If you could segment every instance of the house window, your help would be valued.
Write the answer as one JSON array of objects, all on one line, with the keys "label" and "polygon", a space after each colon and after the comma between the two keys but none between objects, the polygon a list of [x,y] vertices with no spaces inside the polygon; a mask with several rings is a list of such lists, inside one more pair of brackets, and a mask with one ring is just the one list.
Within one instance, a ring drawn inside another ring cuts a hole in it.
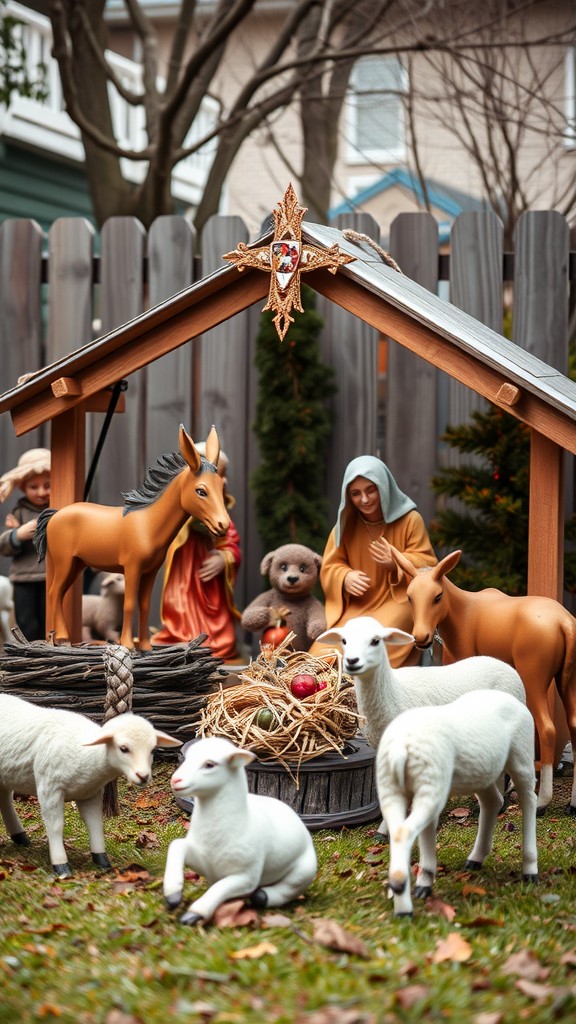
[{"label": "house window", "polygon": [[355,64],[350,81],[350,90],[347,107],[348,113],[347,138],[347,159],[348,163],[385,162],[399,162],[405,158],[403,95],[406,90],[406,72],[400,61],[394,57],[375,57],[362,58]]}]

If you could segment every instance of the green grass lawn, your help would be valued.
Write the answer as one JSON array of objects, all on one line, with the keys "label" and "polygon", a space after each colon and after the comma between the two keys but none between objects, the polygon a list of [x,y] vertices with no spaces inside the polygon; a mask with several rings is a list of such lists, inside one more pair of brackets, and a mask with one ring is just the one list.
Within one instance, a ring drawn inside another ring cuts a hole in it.
[{"label": "green grass lawn", "polygon": [[[303,898],[288,908],[238,917],[202,928],[188,929],[164,908],[161,883],[168,842],[184,832],[188,819],[171,798],[168,781],[176,761],[162,760],[155,765],[153,783],[143,792],[120,783],[122,816],[106,821],[107,849],[116,870],[102,875],[92,866],[82,825],[73,806],[67,808],[66,843],[74,878],[56,881],[50,872],[44,829],[34,800],[18,801],[19,812],[34,843],[29,849],[15,848],[2,830],[0,840],[0,1024],[59,1020],[68,1024],[145,1024],[152,1022],[277,1022],[283,1024],[375,1024],[424,1020],[482,1024],[537,1024],[576,1019],[576,819],[564,815],[571,779],[555,779],[555,798],[550,812],[538,821],[540,884],[524,885],[521,873],[521,817],[512,805],[498,820],[494,851],[479,874],[461,870],[476,830],[473,801],[448,805],[438,833],[439,872],[432,900],[416,902],[414,920],[394,919],[386,888],[388,851],[374,839],[375,826],[314,834],[319,861],[318,876]],[[185,882],[188,903],[204,884],[192,876]]]}]

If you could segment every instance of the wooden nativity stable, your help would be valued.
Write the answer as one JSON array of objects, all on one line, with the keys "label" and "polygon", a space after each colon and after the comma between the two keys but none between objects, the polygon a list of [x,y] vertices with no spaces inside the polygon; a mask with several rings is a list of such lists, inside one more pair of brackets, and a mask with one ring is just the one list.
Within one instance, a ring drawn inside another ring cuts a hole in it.
[{"label": "wooden nativity stable", "polygon": [[[576,384],[557,370],[385,264],[378,253],[364,242],[351,242],[337,229],[303,222],[301,242],[321,256],[336,245],[341,253],[354,258],[333,273],[325,265],[308,271],[301,279],[329,300],[527,424],[531,430],[530,514],[528,592],[562,600],[564,503],[563,463],[565,451],[576,455]],[[86,417],[90,411],[107,409],[111,387],[117,382],[164,355],[189,342],[256,303],[262,304],[269,292],[271,276],[257,266],[240,269],[228,264],[115,330],[47,366],[0,396],[0,413],[9,413],[17,436],[50,422],[52,458],[51,504],[55,507],[82,500],[86,473],[85,456]],[[72,639],[80,639],[80,587],[70,595],[68,606]],[[272,230],[247,248],[261,249],[273,242]],[[436,422],[430,423],[430,432],[436,434]]]}]

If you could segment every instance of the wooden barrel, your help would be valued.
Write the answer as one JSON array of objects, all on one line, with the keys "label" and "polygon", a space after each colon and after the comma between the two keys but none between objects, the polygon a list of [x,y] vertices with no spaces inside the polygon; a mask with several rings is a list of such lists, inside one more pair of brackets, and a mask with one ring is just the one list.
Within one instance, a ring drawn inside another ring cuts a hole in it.
[{"label": "wooden barrel", "polygon": [[[301,764],[298,775],[298,788],[288,771],[280,763],[255,761],[246,767],[249,792],[278,798],[293,808],[311,831],[322,829],[336,829],[366,824],[380,818],[374,771],[374,751],[361,736],[357,736],[346,744],[343,754],[326,754]],[[189,813],[193,810],[193,799],[176,798],[178,805]],[[182,760],[190,743],[183,746],[178,759]]]}]

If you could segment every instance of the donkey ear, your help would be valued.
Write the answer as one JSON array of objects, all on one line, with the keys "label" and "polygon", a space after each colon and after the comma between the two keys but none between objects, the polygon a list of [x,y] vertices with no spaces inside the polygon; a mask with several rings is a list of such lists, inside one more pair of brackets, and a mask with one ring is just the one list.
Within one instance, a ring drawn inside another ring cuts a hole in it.
[{"label": "donkey ear", "polygon": [[393,557],[396,563],[404,572],[411,580],[417,574],[417,570],[406,556],[406,555],[390,545]]},{"label": "donkey ear", "polygon": [[458,563],[462,554],[462,550],[455,550],[443,558],[437,565],[433,567],[432,571],[434,578],[439,579],[451,571]]},{"label": "donkey ear", "polygon": [[215,466],[217,466],[220,452],[220,444],[217,432],[215,427],[213,424],[206,440],[206,458]]},{"label": "donkey ear", "polygon": [[201,457],[194,444],[192,439],[185,429],[182,423],[180,424],[179,433],[179,444],[181,453],[185,461],[194,474],[197,472],[201,465]]}]

